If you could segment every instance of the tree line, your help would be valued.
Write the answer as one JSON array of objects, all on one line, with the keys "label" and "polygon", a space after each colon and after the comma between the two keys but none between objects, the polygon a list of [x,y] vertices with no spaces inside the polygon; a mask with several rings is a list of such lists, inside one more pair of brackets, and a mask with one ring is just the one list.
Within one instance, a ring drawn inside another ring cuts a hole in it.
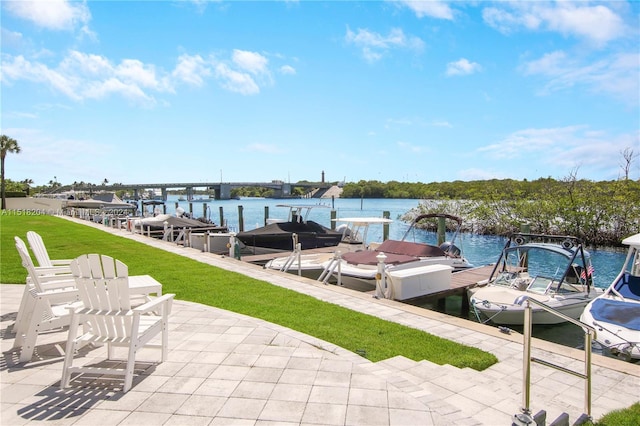
[{"label": "tree line", "polygon": [[365,181],[345,184],[341,198],[411,198],[424,200],[418,208],[408,213],[403,219],[410,221],[414,215],[424,213],[447,213],[461,217],[464,221],[466,231],[482,234],[504,235],[519,231],[523,223],[529,224],[532,233],[563,235],[572,235],[580,238],[587,244],[597,246],[616,246],[626,237],[640,232],[640,182],[628,179],[595,182],[578,178],[573,172],[569,177],[558,180],[546,178],[519,181],[510,179],[421,183]]}]

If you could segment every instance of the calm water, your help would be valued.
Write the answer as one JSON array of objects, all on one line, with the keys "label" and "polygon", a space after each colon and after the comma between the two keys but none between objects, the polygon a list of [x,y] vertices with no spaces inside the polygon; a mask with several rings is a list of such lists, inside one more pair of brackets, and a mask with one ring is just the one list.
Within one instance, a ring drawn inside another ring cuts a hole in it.
[{"label": "calm water", "polygon": [[[311,199],[278,200],[259,198],[243,198],[239,200],[215,200],[193,201],[191,206],[196,217],[206,216],[215,223],[220,223],[220,208],[222,208],[224,221],[231,231],[239,230],[239,206],[242,206],[242,213],[244,221],[244,230],[250,230],[264,225],[265,217],[265,207],[269,208],[269,218],[286,218],[290,209],[276,206],[280,204],[313,205],[324,206],[312,210],[308,218],[329,227],[331,209],[337,210],[336,218],[353,217],[381,217],[384,211],[390,212],[390,218],[394,220],[389,229],[389,238],[401,239],[410,225],[400,221],[399,217],[419,205],[420,199]],[[460,234],[456,240],[456,245],[461,248],[465,257],[476,266],[487,265],[496,261],[506,241],[505,237],[468,234]],[[621,269],[627,251],[610,249],[590,250],[595,271],[594,276],[595,285],[603,288],[608,286]],[[574,347],[583,346],[583,334],[579,328],[570,324],[551,326],[534,326],[534,335],[539,338]],[[438,236],[433,232],[417,230],[406,237],[408,240],[436,244]],[[166,206],[167,213],[175,213],[175,203],[189,212],[189,202],[178,202],[178,196],[169,196]],[[459,315],[461,298],[449,297],[446,304],[446,311],[453,315]],[[381,241],[383,233],[382,226],[372,226],[368,234],[368,241]],[[477,321],[472,311],[468,318],[473,321]],[[434,305],[424,304],[425,308],[436,309]],[[453,237],[453,233],[447,233],[447,241]],[[517,327],[511,327],[516,331],[521,332]]]}]

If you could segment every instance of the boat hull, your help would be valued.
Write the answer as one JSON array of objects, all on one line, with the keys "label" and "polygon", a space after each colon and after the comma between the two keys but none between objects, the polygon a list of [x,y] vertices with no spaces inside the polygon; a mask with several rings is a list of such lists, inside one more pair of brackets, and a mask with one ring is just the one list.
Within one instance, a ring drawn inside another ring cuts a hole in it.
[{"label": "boat hull", "polygon": [[[485,320],[489,320],[493,323],[503,325],[524,325],[524,314],[525,308],[518,305],[500,305],[493,303],[485,304],[472,300],[471,305]],[[561,324],[566,322],[563,318],[541,309],[532,308],[532,324],[545,325],[550,325]],[[550,305],[554,310],[574,319],[578,319],[583,311],[588,302],[587,300],[569,305],[556,306]]]},{"label": "boat hull", "polygon": [[[618,322],[613,322],[605,320],[601,318],[595,319],[593,309],[595,309],[594,304],[598,302],[594,299],[584,310],[580,318],[582,322],[595,328],[596,332],[595,341],[612,354],[626,360],[636,359],[640,359],[640,330],[636,330],[632,328],[623,326]],[[640,303],[633,303],[634,312],[627,310],[626,315],[633,315],[634,319],[640,317]],[[604,297],[600,300],[606,300],[617,301],[616,299]]]},{"label": "boat hull", "polygon": [[[517,303],[528,298],[535,299],[556,311],[577,321],[589,302],[593,300],[596,296],[602,294],[602,290],[593,289],[590,294],[562,295],[553,295],[539,294],[491,285],[483,287],[477,287],[469,291],[470,306],[485,322],[490,321],[495,324],[508,325],[524,325],[524,319],[525,303]],[[534,305],[532,305],[532,324],[543,324],[548,325],[559,324],[566,322],[563,318]]]}]

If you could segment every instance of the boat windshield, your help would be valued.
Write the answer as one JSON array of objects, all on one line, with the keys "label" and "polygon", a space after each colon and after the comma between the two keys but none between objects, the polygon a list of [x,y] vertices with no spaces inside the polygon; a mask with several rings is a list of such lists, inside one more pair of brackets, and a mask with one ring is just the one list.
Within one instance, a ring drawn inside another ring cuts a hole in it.
[{"label": "boat windshield", "polygon": [[552,278],[541,276],[536,276],[528,286],[527,291],[539,294],[546,294],[554,281]]},{"label": "boat windshield", "polygon": [[[524,290],[539,294],[545,294],[552,290],[559,293],[569,293],[583,291],[586,283],[584,272],[586,268],[577,263],[583,259],[575,259],[576,248],[566,248],[552,244],[526,244],[505,249],[500,259],[496,277],[492,282],[496,285]],[[586,265],[590,264],[589,256],[585,251],[585,257]]]}]

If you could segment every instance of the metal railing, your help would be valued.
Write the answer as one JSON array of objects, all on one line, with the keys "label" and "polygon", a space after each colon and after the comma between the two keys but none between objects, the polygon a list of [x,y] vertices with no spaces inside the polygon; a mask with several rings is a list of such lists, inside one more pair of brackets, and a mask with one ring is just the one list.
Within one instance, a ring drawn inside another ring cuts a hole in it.
[{"label": "metal railing", "polygon": [[[514,415],[514,424],[532,424],[533,419],[531,415],[530,404],[531,366],[531,362],[535,362],[578,377],[584,380],[584,409],[587,416],[591,419],[591,372],[592,342],[595,336],[596,332],[594,328],[563,314],[541,302],[528,298],[523,301],[525,309],[524,314],[524,324],[523,363],[523,400],[522,415]],[[531,356],[531,344],[533,311],[532,304],[583,329],[585,336],[584,346],[585,344],[584,373],[577,372],[562,366]]]}]

